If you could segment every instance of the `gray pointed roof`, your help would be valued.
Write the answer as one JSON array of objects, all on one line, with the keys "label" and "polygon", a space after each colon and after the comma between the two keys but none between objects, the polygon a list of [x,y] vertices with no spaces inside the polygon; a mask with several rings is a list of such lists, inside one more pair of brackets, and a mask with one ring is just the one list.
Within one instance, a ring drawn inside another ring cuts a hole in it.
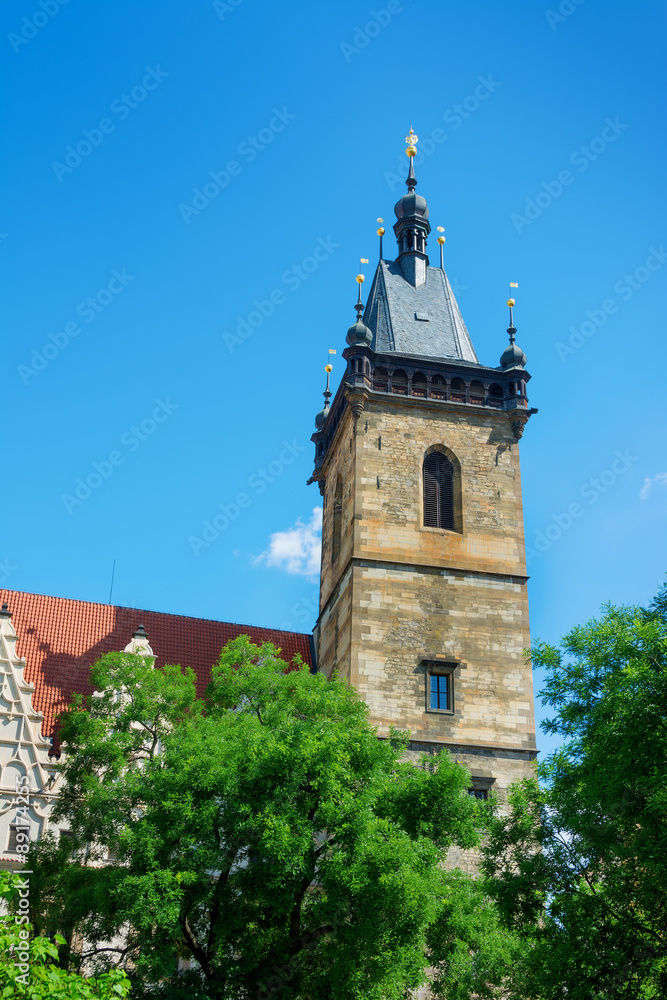
[{"label": "gray pointed roof", "polygon": [[396,352],[404,355],[430,357],[441,359],[450,358],[475,363],[479,362],[450,284],[443,268],[426,267],[426,281],[416,288],[405,279],[399,263],[384,261],[379,263],[369,295],[363,320],[373,333],[372,349],[379,353]]}]

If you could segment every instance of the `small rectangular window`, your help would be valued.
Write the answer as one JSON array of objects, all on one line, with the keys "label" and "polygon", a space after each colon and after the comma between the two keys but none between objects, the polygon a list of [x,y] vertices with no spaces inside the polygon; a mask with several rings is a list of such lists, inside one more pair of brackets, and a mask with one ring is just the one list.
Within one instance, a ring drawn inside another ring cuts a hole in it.
[{"label": "small rectangular window", "polygon": [[489,799],[492,790],[495,783],[495,778],[488,775],[479,775],[471,774],[471,785],[468,789],[468,795],[481,801],[485,801]]},{"label": "small rectangular window", "polygon": [[458,659],[449,661],[421,661],[424,669],[426,682],[426,711],[431,712],[454,714],[454,672],[459,663]]},{"label": "small rectangular window", "polygon": [[449,699],[449,686],[450,678],[448,674],[436,674],[434,673],[430,675],[430,709],[447,710],[450,708]]}]

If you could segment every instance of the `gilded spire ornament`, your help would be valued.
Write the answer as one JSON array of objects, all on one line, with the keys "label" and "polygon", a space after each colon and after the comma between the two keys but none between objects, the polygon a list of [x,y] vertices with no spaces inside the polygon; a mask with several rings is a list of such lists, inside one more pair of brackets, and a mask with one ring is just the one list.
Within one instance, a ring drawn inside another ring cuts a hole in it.
[{"label": "gilded spire ornament", "polygon": [[326,388],[323,394],[325,402],[322,410],[315,416],[315,423],[317,430],[322,430],[330,411],[330,399],[332,394],[330,388],[330,375],[333,369],[332,364],[328,364],[325,366],[326,378]]},{"label": "gilded spire ornament", "polygon": [[417,182],[414,173],[413,160],[417,153],[416,145],[419,140],[411,127],[409,134],[404,138],[407,145],[406,154],[409,158],[410,162],[408,178],[406,180],[409,192],[413,192]]},{"label": "gilded spire ornament", "polygon": [[440,248],[440,268],[444,271],[444,246],[446,239],[443,234],[444,234],[444,227],[438,225],[437,230],[440,235],[436,238]]},{"label": "gilded spire ornament", "polygon": [[416,145],[418,141],[418,137],[411,128],[408,136],[405,137],[405,141],[407,145],[406,151],[406,155],[411,158],[415,156],[417,152]]},{"label": "gilded spire ornament", "polygon": [[383,236],[385,233],[385,229],[382,224],[383,224],[384,220],[382,217],[378,217],[377,220],[379,226],[376,232],[380,239],[379,255],[379,259],[382,260],[383,252]]},{"label": "gilded spire ornament", "polygon": [[[516,304],[515,298],[511,297],[507,299],[507,305],[509,308],[509,326],[507,330],[509,337],[509,345],[502,354],[500,361],[501,367],[505,369],[516,367],[524,368],[527,360],[526,356],[522,350],[516,343],[516,327],[514,326],[513,309]],[[515,288],[518,288],[518,283],[510,283],[510,291]]]}]

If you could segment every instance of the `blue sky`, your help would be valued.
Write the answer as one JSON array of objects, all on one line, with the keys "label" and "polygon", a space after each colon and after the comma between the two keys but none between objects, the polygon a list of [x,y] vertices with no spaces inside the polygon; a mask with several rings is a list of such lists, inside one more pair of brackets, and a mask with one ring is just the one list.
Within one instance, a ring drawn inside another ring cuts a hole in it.
[{"label": "blue sky", "polygon": [[[539,408],[521,443],[533,634],[553,641],[605,602],[645,602],[664,579],[666,506],[664,293],[667,281],[665,201],[664,4],[565,0],[551,7],[525,2],[398,2],[277,5],[260,0],[95,0],[6,0],[1,11],[6,145],[0,247],[4,264],[4,459],[2,585],[92,601],[106,601],[115,558],[114,603],[307,631],[315,618],[316,582],[308,573],[317,536],[318,489],[304,485],[311,472],[313,416],[320,406],[328,347],[338,349],[333,378],[338,383],[345,332],[352,319],[359,257],[377,258],[376,217],[390,221],[406,168],[403,137],[412,125],[422,141],[416,171],[434,225],[446,226],[446,266],[481,361],[495,366],[505,343],[507,282],[517,280],[517,339],[528,356],[530,403]],[[230,525],[204,546],[192,544],[223,505]],[[269,541],[301,521],[302,531]],[[75,490],[91,475],[95,488]]]}]

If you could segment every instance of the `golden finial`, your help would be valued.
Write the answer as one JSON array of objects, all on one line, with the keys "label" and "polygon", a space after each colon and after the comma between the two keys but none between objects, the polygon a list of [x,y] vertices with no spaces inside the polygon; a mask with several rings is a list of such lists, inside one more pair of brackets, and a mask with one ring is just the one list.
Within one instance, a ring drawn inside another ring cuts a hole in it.
[{"label": "golden finial", "polygon": [[447,239],[443,236],[439,236],[437,239],[438,244],[443,245],[445,244],[446,240]]},{"label": "golden finial", "polygon": [[409,135],[405,137],[405,142],[408,144],[406,150],[406,154],[409,157],[413,157],[417,154],[416,145],[418,141],[418,137],[411,127]]},{"label": "golden finial", "polygon": [[365,280],[365,276],[362,274],[358,274],[356,277],[356,281],[361,285]]},{"label": "golden finial", "polygon": [[382,245],[383,241],[382,238],[385,233],[385,229],[383,225],[384,219],[378,216],[377,221],[380,225],[378,229],[376,230],[377,234],[380,238],[379,259],[382,260],[383,250]]},{"label": "golden finial", "polygon": [[510,343],[513,343],[514,333],[513,307],[516,305],[515,300],[512,294],[512,288],[518,288],[518,284],[510,282],[510,296],[507,301],[507,304],[509,308],[509,324],[508,332],[510,332]]},{"label": "golden finial", "polygon": [[325,367],[325,371],[328,375],[329,374],[333,371],[333,367],[331,364],[327,364]]}]

